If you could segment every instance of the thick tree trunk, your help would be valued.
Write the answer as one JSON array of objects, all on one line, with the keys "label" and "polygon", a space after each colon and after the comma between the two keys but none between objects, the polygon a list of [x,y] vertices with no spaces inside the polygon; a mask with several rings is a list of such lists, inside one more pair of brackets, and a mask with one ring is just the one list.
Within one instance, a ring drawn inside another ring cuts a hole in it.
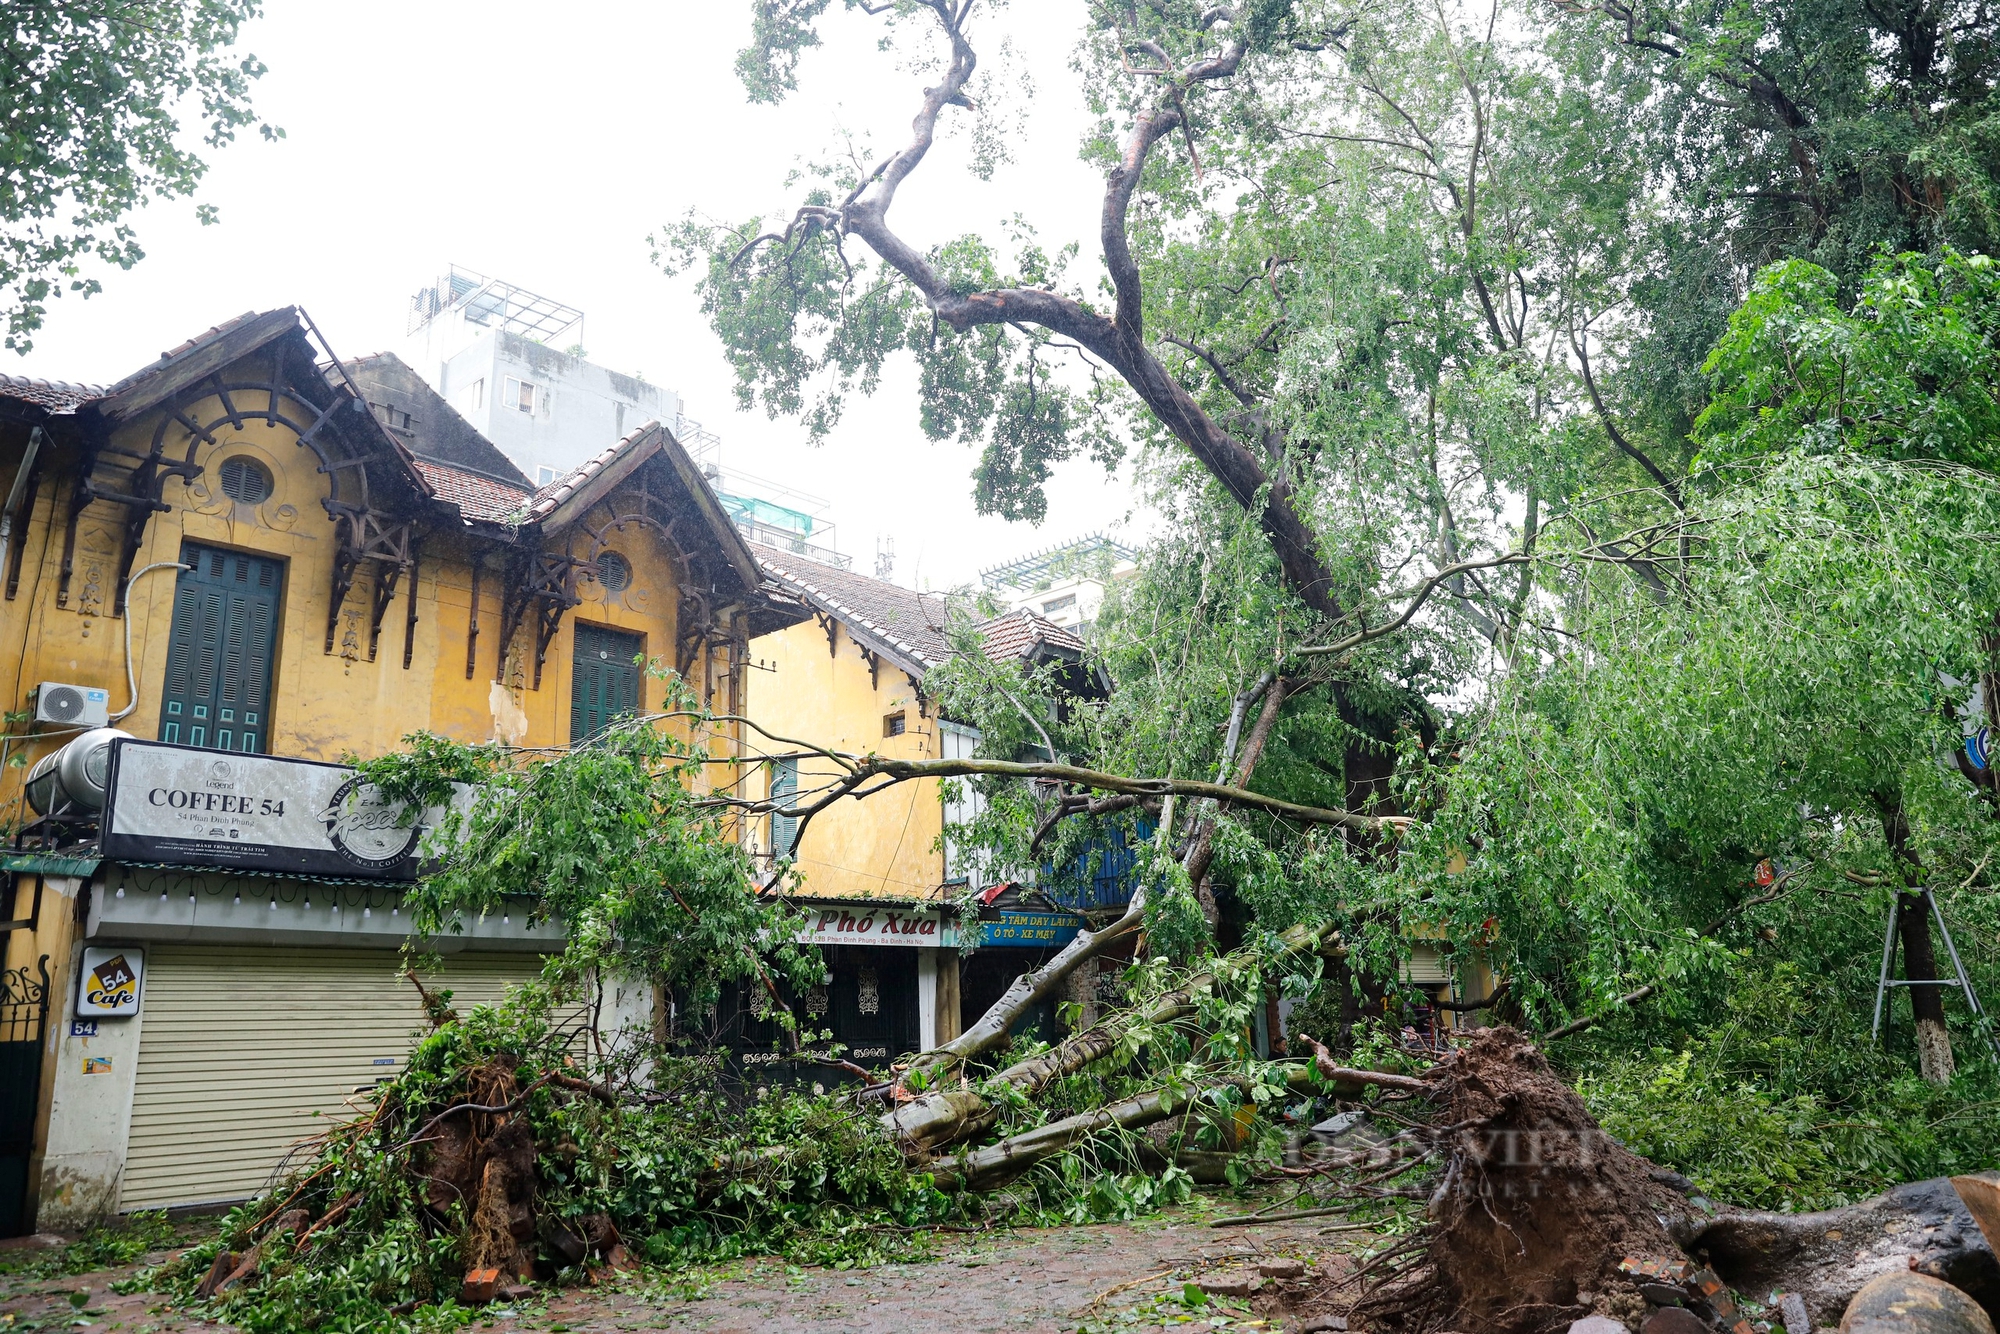
[{"label": "thick tree trunk", "polygon": [[1955,1063],[1943,1009],[1943,989],[1939,982],[1931,933],[1931,918],[1927,896],[1922,892],[1923,868],[1913,846],[1910,828],[1898,794],[1878,795],[1886,841],[1911,889],[1896,896],[1896,927],[1902,949],[1905,979],[1912,1004],[1921,1077],[1935,1085],[1947,1084],[1954,1074]]},{"label": "thick tree trunk", "polygon": [[1834,1326],[1859,1287],[1883,1272],[1913,1270],[1951,1281],[1991,1310],[2000,1310],[2000,1269],[1977,1224],[1947,1180],[1941,1178],[1902,1185],[1854,1205],[1819,1213],[1784,1214],[1727,1210],[1712,1220],[1695,1219],[1692,1234],[1677,1238],[1690,1254],[1706,1252],[1718,1274],[1739,1290],[1761,1293],[1775,1288],[1802,1294],[1816,1327]]},{"label": "thick tree trunk", "polygon": [[1935,984],[1909,987],[1914,1017],[1920,1072],[1925,1081],[1940,1085],[1950,1082],[1956,1067],[1943,1011],[1942,984],[1936,984],[1937,971],[1931,935],[1929,904],[1922,894],[1901,893],[1896,899],[1897,929],[1901,941],[1906,979],[1913,982],[1928,980]]}]

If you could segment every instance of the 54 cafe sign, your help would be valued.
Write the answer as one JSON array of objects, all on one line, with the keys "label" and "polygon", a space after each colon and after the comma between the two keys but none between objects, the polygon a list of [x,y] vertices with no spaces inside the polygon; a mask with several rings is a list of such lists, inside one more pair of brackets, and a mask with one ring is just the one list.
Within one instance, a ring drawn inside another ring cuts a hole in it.
[{"label": "54 cafe sign", "polygon": [[140,950],[129,947],[88,947],[83,952],[81,985],[75,1012],[78,1017],[131,1017],[138,1012],[144,973],[144,956]]},{"label": "54 cafe sign", "polygon": [[[403,803],[390,801],[346,766],[257,755],[235,754],[128,738],[113,743],[102,833],[104,859],[236,868],[270,873],[413,880],[418,875],[423,836],[444,817],[442,808],[410,816]],[[472,789],[461,787],[457,800],[469,802]]]}]

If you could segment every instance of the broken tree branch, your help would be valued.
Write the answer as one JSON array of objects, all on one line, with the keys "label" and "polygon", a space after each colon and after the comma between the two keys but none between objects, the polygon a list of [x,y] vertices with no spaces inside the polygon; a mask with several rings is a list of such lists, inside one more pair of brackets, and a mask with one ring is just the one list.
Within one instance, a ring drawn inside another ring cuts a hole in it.
[{"label": "broken tree branch", "polygon": [[859,758],[859,777],[887,776],[897,781],[978,775],[1028,779],[1051,779],[1081,787],[1145,796],[1174,795],[1209,798],[1256,809],[1302,823],[1332,825],[1357,831],[1380,834],[1409,827],[1415,820],[1401,816],[1368,816],[1346,811],[1300,805],[1232,786],[1187,779],[1129,777],[1062,764],[979,759],[906,760],[871,755]]},{"label": "broken tree branch", "polygon": [[[1136,1130],[1166,1119],[1226,1090],[1248,1093],[1249,1081],[1232,1077],[1194,1091],[1160,1089],[1044,1125],[987,1146],[938,1161],[931,1166],[934,1184],[943,1190],[983,1190],[999,1184],[1099,1133]],[[1314,1088],[1318,1080],[1313,1067],[1302,1063],[1285,1069],[1287,1086],[1296,1089]],[[1356,1084],[1347,1096],[1360,1089]]]},{"label": "broken tree branch", "polygon": [[[1198,1011],[1201,1000],[1213,992],[1220,969],[1209,969],[1190,978],[1185,985],[1137,1008],[1113,1014],[1045,1052],[1012,1065],[994,1077],[994,1082],[1030,1098],[1056,1081],[1115,1053],[1134,1029],[1163,1026],[1190,1017]],[[963,1089],[928,1095],[902,1105],[882,1118],[884,1126],[912,1153],[928,1153],[984,1132],[997,1120],[998,1108],[980,1093]],[[1331,922],[1316,927],[1296,926],[1280,936],[1279,959],[1316,952],[1344,958],[1345,951]]]}]

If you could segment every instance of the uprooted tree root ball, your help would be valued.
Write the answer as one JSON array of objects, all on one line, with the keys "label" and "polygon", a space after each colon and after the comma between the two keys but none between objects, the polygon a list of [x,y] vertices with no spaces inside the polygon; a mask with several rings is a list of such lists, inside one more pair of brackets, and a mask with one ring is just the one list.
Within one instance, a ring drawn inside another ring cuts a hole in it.
[{"label": "uprooted tree root ball", "polygon": [[1433,1225],[1420,1267],[1374,1299],[1384,1316],[1398,1310],[1429,1327],[1526,1334],[1561,1326],[1599,1306],[1616,1310],[1618,1295],[1636,1286],[1618,1267],[1624,1257],[1681,1256],[1668,1224],[1689,1214],[1688,1199],[1657,1180],[1657,1169],[1607,1136],[1526,1036],[1496,1027],[1448,1054],[1433,1071],[1443,1164],[1428,1205]]},{"label": "uprooted tree root ball", "polygon": [[1487,1029],[1445,1055],[1422,1077],[1426,1089],[1403,1106],[1414,1114],[1401,1134],[1364,1152],[1329,1155],[1316,1170],[1333,1179],[1335,1195],[1415,1193],[1425,1198],[1428,1219],[1417,1235],[1372,1257],[1353,1278],[1330,1284],[1321,1303],[1345,1307],[1357,1325],[1422,1334],[1549,1334],[1593,1313],[1636,1325],[1659,1287],[1677,1288],[1717,1328],[1737,1323],[1731,1289],[1760,1300],[1774,1291],[1797,1294],[1818,1326],[1836,1324],[1859,1288],[1882,1273],[1915,1271],[1948,1280],[1991,1309],[2000,1302],[2000,1268],[1949,1181],[1914,1182],[1858,1204],[1820,1214],[1788,1215],[1746,1211],[1697,1199],[1688,1180],[1631,1152],[1604,1131],[1526,1036],[1503,1027]]}]

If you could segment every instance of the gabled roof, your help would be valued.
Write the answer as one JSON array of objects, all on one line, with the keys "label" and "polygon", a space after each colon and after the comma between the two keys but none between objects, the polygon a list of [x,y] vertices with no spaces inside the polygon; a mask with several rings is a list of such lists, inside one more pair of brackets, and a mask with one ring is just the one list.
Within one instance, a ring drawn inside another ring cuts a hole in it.
[{"label": "gabled roof", "polygon": [[760,565],[783,587],[794,591],[812,606],[839,621],[855,639],[916,678],[945,662],[952,654],[945,632],[949,622],[950,603],[941,595],[920,593],[885,581],[809,561],[763,544],[753,544]]},{"label": "gabled roof", "polygon": [[0,397],[33,403],[56,414],[68,414],[87,404],[106,420],[121,422],[171,397],[174,393],[287,332],[300,329],[297,307],[287,307],[268,312],[244,312],[161,354],[159,358],[108,387],[0,375]]},{"label": "gabled roof", "polygon": [[157,360],[118,381],[91,405],[108,422],[126,421],[173,397],[178,392],[289,333],[303,333],[299,308],[289,306],[266,312],[247,312],[221,324],[161,354]]},{"label": "gabled roof", "polygon": [[[10,392],[0,392],[0,408],[15,408],[8,415],[24,420],[40,414],[43,425],[88,440],[101,440],[108,431],[166,409],[177,414],[187,401],[222,393],[228,413],[229,390],[256,398],[268,388],[293,401],[315,422],[313,448],[343,455],[337,467],[360,466],[342,485],[354,493],[342,502],[375,505],[374,494],[399,514],[435,500],[430,480],[416,468],[411,452],[375,418],[302,309],[290,306],[263,312],[246,312],[162,353],[155,361],[106,388],[55,385],[45,381],[13,382]],[[261,401],[241,409],[253,416],[265,411]],[[247,379],[231,371],[238,366],[248,371]]]},{"label": "gabled roof", "polygon": [[525,515],[526,521],[539,523],[548,532],[562,531],[584,517],[595,504],[650,462],[665,473],[686,502],[699,514],[716,549],[749,591],[765,582],[756,557],[679,441],[657,420],[643,425],[586,463],[537,492]]},{"label": "gabled roof", "polygon": [[995,661],[1023,660],[1032,663],[1056,656],[1073,661],[1081,659],[1086,649],[1085,642],[1071,631],[1055,624],[1026,609],[1021,609],[992,619],[977,627],[987,656]]}]

